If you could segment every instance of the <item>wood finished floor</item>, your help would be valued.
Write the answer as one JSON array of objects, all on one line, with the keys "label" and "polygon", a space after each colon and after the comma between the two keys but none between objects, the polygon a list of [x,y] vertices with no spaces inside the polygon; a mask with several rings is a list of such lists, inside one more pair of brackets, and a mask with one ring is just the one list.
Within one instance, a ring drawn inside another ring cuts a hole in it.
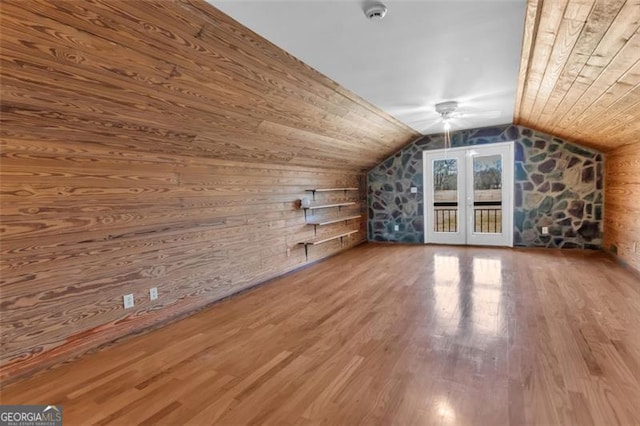
[{"label": "wood finished floor", "polygon": [[162,329],[130,339],[68,364],[4,388],[1,403],[63,404],[65,425],[108,424],[292,424],[551,425],[640,425],[640,281],[599,252],[378,245],[367,244],[222,303]]}]

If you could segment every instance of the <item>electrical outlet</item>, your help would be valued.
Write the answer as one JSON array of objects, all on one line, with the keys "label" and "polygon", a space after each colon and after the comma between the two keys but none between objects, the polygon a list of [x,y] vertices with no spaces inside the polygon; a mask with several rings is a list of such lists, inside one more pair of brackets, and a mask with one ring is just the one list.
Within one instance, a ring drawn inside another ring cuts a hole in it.
[{"label": "electrical outlet", "polygon": [[128,309],[134,307],[134,298],[133,294],[126,294],[128,295],[124,295],[123,298],[124,309]]},{"label": "electrical outlet", "polygon": [[394,225],[394,231],[399,231],[399,225]]},{"label": "electrical outlet", "polygon": [[150,298],[151,301],[158,299],[158,291],[157,287],[152,287],[154,288],[150,288],[149,292]]},{"label": "electrical outlet", "polygon": [[418,190],[418,188],[414,186],[410,187],[410,193],[415,194],[417,194]]},{"label": "electrical outlet", "polygon": [[549,227],[544,226],[543,228],[542,226],[542,234],[544,235],[548,235],[549,233]]}]

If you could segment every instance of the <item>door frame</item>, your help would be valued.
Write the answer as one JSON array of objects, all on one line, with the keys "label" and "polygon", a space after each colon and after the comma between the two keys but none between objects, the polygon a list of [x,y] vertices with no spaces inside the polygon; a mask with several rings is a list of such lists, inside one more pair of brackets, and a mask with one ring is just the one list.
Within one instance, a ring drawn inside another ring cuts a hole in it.
[{"label": "door frame", "polygon": [[[514,231],[513,226],[515,205],[514,200],[515,174],[514,141],[476,145],[471,145],[446,149],[446,154],[453,153],[457,155],[464,152],[465,163],[458,171],[460,180],[465,189],[465,199],[459,198],[459,206],[460,212],[465,212],[465,228],[473,229],[473,215],[466,213],[470,205],[473,210],[473,201],[468,194],[472,176],[467,177],[467,172],[473,168],[473,154],[482,154],[474,151],[492,148],[502,149],[507,148],[506,158],[503,159],[503,175],[511,175],[511,179],[503,179],[503,198],[502,202],[503,232],[507,231],[506,244],[495,244],[484,242],[477,242],[473,245],[497,245],[505,247],[513,247]],[[432,194],[432,190],[428,181],[427,166],[427,155],[440,154],[445,155],[445,148],[435,150],[423,150],[423,215],[425,244],[461,244],[470,245],[469,239],[465,230],[464,243],[461,243],[462,239],[458,238],[455,242],[437,242],[429,241],[429,226],[433,226],[428,219],[428,212],[433,199],[429,199],[428,194]],[[460,226],[464,218],[461,217],[459,221]]]},{"label": "door frame", "polygon": [[[424,192],[423,203],[424,201],[423,216],[425,242],[440,244],[462,245],[467,244],[466,228],[467,224],[467,200],[461,195],[460,188],[466,186],[467,179],[466,175],[467,171],[467,165],[466,150],[457,149],[441,149],[424,151],[423,158],[423,184]],[[456,232],[437,232],[438,238],[437,242],[432,239],[435,233],[433,222],[437,220],[434,216],[430,222],[428,218],[432,215],[433,207],[432,203],[434,196],[433,183],[427,184],[427,176],[432,177],[426,173],[429,167],[427,157],[433,162],[440,160],[453,159],[457,160],[457,197]],[[432,226],[427,226],[429,221]]]}]

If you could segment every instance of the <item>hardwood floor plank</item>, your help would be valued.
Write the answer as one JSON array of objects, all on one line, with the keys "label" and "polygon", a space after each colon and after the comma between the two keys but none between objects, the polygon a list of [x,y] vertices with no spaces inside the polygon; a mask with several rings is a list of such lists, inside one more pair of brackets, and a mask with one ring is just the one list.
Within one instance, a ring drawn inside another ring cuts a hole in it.
[{"label": "hardwood floor plank", "polygon": [[2,403],[58,403],[64,406],[65,423],[75,424],[401,424],[533,425],[538,424],[623,425],[640,423],[640,334],[640,284],[635,276],[602,253],[592,251],[366,244],[209,308],[169,326],[124,341],[54,369],[1,388]]}]

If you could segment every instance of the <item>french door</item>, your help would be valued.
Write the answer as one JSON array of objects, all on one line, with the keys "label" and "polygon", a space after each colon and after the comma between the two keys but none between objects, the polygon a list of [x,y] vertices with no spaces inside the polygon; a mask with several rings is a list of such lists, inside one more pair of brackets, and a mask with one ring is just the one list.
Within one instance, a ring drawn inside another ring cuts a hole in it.
[{"label": "french door", "polygon": [[509,246],[513,246],[513,142],[479,146],[428,151],[424,152],[424,183],[425,243]]}]

